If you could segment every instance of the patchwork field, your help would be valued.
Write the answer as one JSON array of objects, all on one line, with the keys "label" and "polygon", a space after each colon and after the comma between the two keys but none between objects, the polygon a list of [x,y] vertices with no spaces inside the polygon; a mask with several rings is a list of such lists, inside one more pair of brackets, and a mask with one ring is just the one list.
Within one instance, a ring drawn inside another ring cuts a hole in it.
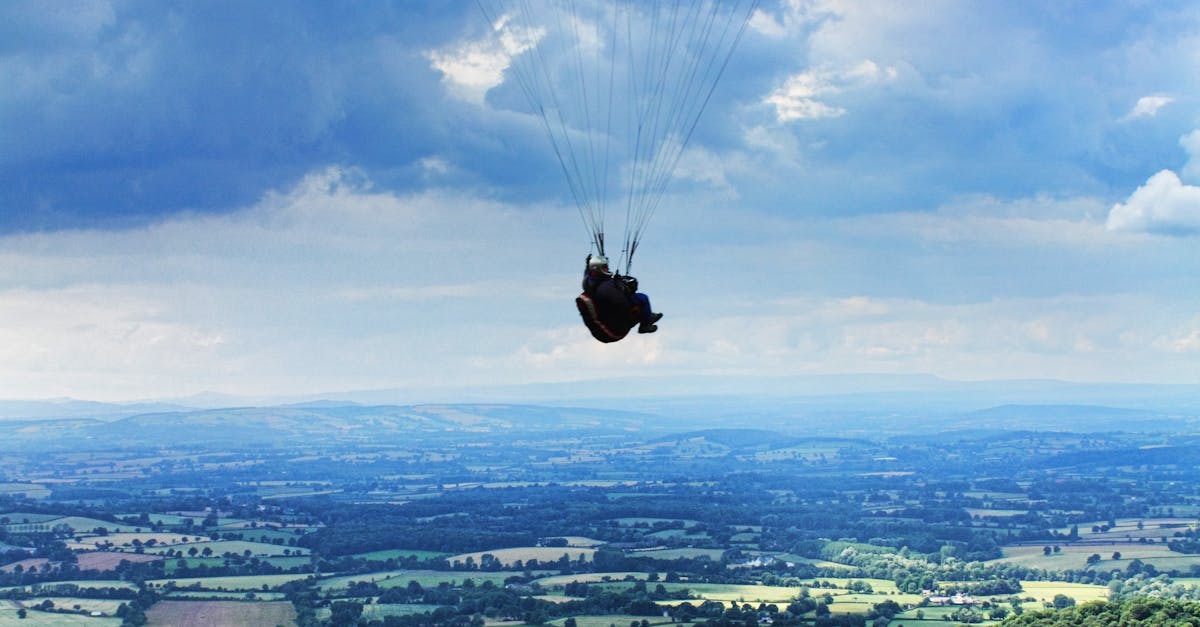
[{"label": "patchwork field", "polygon": [[[544,588],[562,586],[573,582],[588,583],[598,583],[608,581],[622,581],[629,577],[639,580],[645,580],[649,579],[649,573],[639,572],[610,572],[606,573],[582,573],[566,575],[559,575],[541,578],[535,581]],[[662,575],[660,572],[660,580]]]},{"label": "patchwork field", "polygon": [[684,548],[676,549],[659,549],[643,551],[635,551],[627,552],[626,556],[631,558],[644,557],[659,559],[694,559],[706,557],[714,561],[719,561],[724,554],[724,550],[720,549]]},{"label": "patchwork field", "polygon": [[276,587],[292,581],[304,579],[307,574],[279,574],[275,575],[260,575],[194,578],[178,578],[151,580],[146,582],[148,587],[161,588],[172,582],[179,588],[185,588],[193,586],[208,590],[247,591],[259,591]]},{"label": "patchwork field", "polygon": [[451,554],[431,551],[425,551],[401,549],[390,549],[356,554],[352,556],[372,561],[384,561],[388,559],[395,559],[411,557],[423,560],[432,559],[449,556]]},{"label": "patchwork field", "polygon": [[1031,581],[1021,581],[1023,591],[1017,595],[1023,598],[1031,597],[1043,602],[1051,602],[1056,594],[1062,594],[1075,599],[1077,603],[1083,603],[1088,601],[1108,599],[1108,590],[1105,586],[1059,582]]},{"label": "patchwork field", "polygon": [[171,551],[178,553],[190,554],[190,549],[194,548],[201,554],[208,556],[222,556],[228,554],[245,555],[248,550],[250,556],[260,557],[269,556],[306,555],[310,553],[308,549],[257,542],[228,540],[206,542],[195,542],[181,545],[157,546],[145,549],[149,553],[161,554]]},{"label": "patchwork field", "polygon": [[94,551],[78,553],[76,557],[80,571],[109,571],[115,569],[123,560],[132,563],[138,563],[161,560],[161,556],[125,552]]},{"label": "patchwork field", "polygon": [[424,570],[395,570],[329,578],[318,583],[318,588],[324,592],[349,588],[352,582],[373,582],[385,589],[407,586],[412,581],[416,581],[424,588],[435,587],[441,583],[459,584],[467,579],[472,579],[477,585],[489,580],[496,585],[503,585],[504,581],[511,573],[452,572]]},{"label": "patchwork field", "polygon": [[28,609],[24,620],[17,615],[21,607],[14,602],[6,600],[0,600],[0,627],[119,627],[122,623],[121,618],[109,617],[94,617],[77,614],[69,614],[46,612]]},{"label": "patchwork field", "polygon": [[[132,549],[136,546],[134,541],[151,552],[167,549],[165,547],[184,545],[191,543],[204,542],[210,540],[205,536],[180,534],[174,533],[137,532],[128,531],[111,533],[81,538],[76,542],[69,542],[68,547],[73,549],[92,550],[102,546],[108,546],[125,549]],[[147,543],[153,543],[153,547],[146,547]]]},{"label": "patchwork field", "polygon": [[[1139,559],[1163,571],[1174,569],[1185,572],[1195,565],[1200,565],[1200,555],[1188,555],[1170,551],[1165,544],[1146,544],[1135,542],[1113,542],[1101,544],[1061,544],[1059,553],[1044,554],[1044,545],[1011,546],[1002,548],[1004,557],[994,561],[1016,563],[1024,566],[1049,570],[1088,569],[1087,559],[1094,554],[1102,559],[1091,567],[1102,570],[1123,569],[1134,559]],[[1114,552],[1120,552],[1120,559],[1111,559]]]},{"label": "patchwork field", "polygon": [[249,627],[256,626],[295,625],[296,616],[292,604],[285,602],[190,601],[162,601],[150,607],[146,612],[148,627],[168,626],[173,627],[210,627],[216,625],[235,625]]},{"label": "patchwork field", "polygon": [[554,562],[566,555],[570,561],[590,561],[597,549],[574,547],[522,547],[460,554],[445,558],[451,563],[460,562],[466,563],[469,558],[477,565],[482,561],[483,555],[489,554],[506,566],[510,566],[519,561],[527,563],[531,560],[536,560],[541,563]]}]

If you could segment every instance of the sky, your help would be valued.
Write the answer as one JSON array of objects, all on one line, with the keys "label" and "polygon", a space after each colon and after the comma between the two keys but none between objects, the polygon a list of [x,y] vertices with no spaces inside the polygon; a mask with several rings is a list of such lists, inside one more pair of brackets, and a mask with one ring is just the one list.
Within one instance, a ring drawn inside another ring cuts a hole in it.
[{"label": "sky", "polygon": [[745,377],[856,373],[929,374],[956,380],[1025,379],[1145,383],[1200,383],[1200,4],[1189,2],[763,0],[758,6],[642,240],[634,273],[663,317],[659,331],[605,346],[591,339],[573,306],[590,241],[537,116],[513,94],[512,55],[531,54],[470,2],[11,0],[0,4],[0,279],[0,398],[166,399],[210,392],[240,395],[303,395],[352,390],[479,387],[631,377]]}]

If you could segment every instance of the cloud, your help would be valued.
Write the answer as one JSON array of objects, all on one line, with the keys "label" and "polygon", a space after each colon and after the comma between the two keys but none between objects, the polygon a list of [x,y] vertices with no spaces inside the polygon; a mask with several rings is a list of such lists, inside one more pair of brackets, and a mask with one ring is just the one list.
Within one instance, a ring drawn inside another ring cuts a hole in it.
[{"label": "cloud", "polygon": [[1184,236],[1200,233],[1200,187],[1183,184],[1178,175],[1170,170],[1162,170],[1148,179],[1146,183],[1135,190],[1125,203],[1116,203],[1108,214],[1107,227],[1114,231],[1125,231]]},{"label": "cloud", "polygon": [[1121,119],[1129,120],[1146,117],[1155,117],[1161,109],[1175,100],[1172,97],[1159,95],[1141,97],[1130,111]]},{"label": "cloud", "polygon": [[829,104],[825,100],[844,91],[894,80],[897,76],[896,68],[882,68],[870,60],[865,60],[853,66],[840,71],[828,70],[808,70],[789,77],[783,85],[767,96],[764,102],[774,107],[777,121],[782,123],[800,120],[837,117],[847,113],[844,108]]},{"label": "cloud", "polygon": [[480,40],[461,42],[445,49],[427,51],[426,56],[434,69],[442,73],[443,81],[452,94],[476,105],[482,105],[487,92],[504,81],[504,73],[510,66],[514,57],[522,54],[536,46],[545,35],[543,29],[523,27],[502,15],[492,26],[493,35]]},{"label": "cloud", "polygon": [[467,378],[481,382],[492,376],[467,367],[477,354],[515,346],[526,331],[563,318],[577,285],[572,235],[578,225],[572,210],[549,207],[520,209],[442,189],[401,195],[375,189],[362,172],[343,168],[316,170],[295,186],[267,194],[259,203],[223,216],[191,214],[128,230],[78,230],[0,236],[0,397],[82,396],[101,400],[190,394],[207,389],[249,394],[391,387],[420,380],[432,384]]}]

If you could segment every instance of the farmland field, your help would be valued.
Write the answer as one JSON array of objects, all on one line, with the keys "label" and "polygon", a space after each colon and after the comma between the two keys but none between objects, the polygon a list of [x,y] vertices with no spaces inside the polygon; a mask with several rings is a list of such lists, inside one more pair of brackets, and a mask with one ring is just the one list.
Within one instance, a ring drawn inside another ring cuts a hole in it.
[{"label": "farmland field", "polygon": [[441,583],[460,583],[467,579],[471,579],[477,584],[490,581],[497,585],[503,585],[504,581],[512,573],[475,573],[422,570],[396,570],[335,577],[318,582],[319,590],[325,591],[349,588],[352,581],[373,582],[385,589],[407,586],[410,581],[416,581],[423,587],[435,587]]},{"label": "farmland field", "polygon": [[30,483],[0,483],[0,494],[9,495],[24,495],[30,498],[40,499],[49,497],[51,493],[50,489],[43,485]]},{"label": "farmland field", "polygon": [[77,605],[80,610],[88,612],[101,612],[110,616],[114,615],[122,601],[118,600],[49,596],[34,596],[36,597],[20,601],[27,607],[37,606],[47,600],[51,601],[56,609],[74,609]]},{"label": "farmland field", "polygon": [[200,577],[178,578],[151,580],[146,582],[149,587],[161,588],[173,581],[177,587],[182,588],[197,585],[204,590],[261,591],[265,585],[268,589],[290,582],[304,579],[308,575],[302,574],[279,574],[275,575],[260,575],[213,577]]},{"label": "farmland field", "polygon": [[400,558],[411,557],[423,560],[449,556],[449,554],[440,552],[400,549],[390,549],[384,550],[361,553],[352,556],[372,561],[384,561],[388,559],[396,559]]},{"label": "farmland field", "polygon": [[563,586],[568,583],[576,582],[585,583],[597,583],[606,581],[622,581],[629,577],[639,580],[647,580],[650,573],[640,572],[607,572],[605,573],[583,573],[545,577],[535,581],[543,587]]},{"label": "farmland field", "polygon": [[303,548],[283,546],[267,543],[230,540],[220,540],[209,542],[195,542],[181,545],[157,546],[146,549],[146,552],[161,554],[170,551],[187,553],[191,548],[196,548],[200,553],[206,549],[210,550],[210,556],[222,556],[228,553],[243,555],[248,550],[252,556],[283,556],[285,551],[290,555],[306,555],[311,551]]},{"label": "farmland field", "polygon": [[22,590],[35,594],[46,593],[52,591],[61,586],[71,586],[82,589],[101,589],[105,588],[128,589],[136,589],[136,585],[130,582],[118,580],[69,580],[65,581],[56,581],[39,584],[33,584],[0,588],[0,593],[12,590]]},{"label": "farmland field", "polygon": [[77,553],[76,558],[80,570],[110,571],[114,569],[123,561],[135,563],[154,561],[162,559],[161,556],[132,553],[100,551]]},{"label": "farmland field", "polygon": [[535,559],[540,563],[554,562],[560,559],[565,555],[572,561],[591,560],[597,550],[591,548],[569,547],[522,547],[460,554],[445,558],[452,564],[457,561],[465,562],[470,557],[476,564],[480,563],[483,555],[490,554],[506,566],[510,566],[517,561],[528,562]]},{"label": "farmland field", "polygon": [[296,617],[291,603],[283,602],[192,601],[162,601],[153,605],[146,611],[147,625],[151,627],[161,626],[180,627],[210,627],[214,625],[262,626],[287,625],[294,625]]},{"label": "farmland field", "polygon": [[0,627],[119,627],[122,623],[121,618],[109,617],[93,617],[76,614],[68,614],[27,610],[27,616],[23,620],[17,616],[19,608],[13,601],[0,600]]},{"label": "farmland field", "polygon": [[628,552],[627,556],[632,558],[641,557],[645,557],[659,559],[694,559],[703,557],[707,557],[714,561],[719,561],[724,554],[724,550],[718,549],[680,548],[678,549],[661,549],[642,551]]},{"label": "farmland field", "polygon": [[[1084,569],[1088,567],[1087,558],[1094,554],[1101,556],[1101,561],[1095,565],[1095,569],[1106,570],[1114,568],[1124,568],[1132,559],[1140,559],[1163,570],[1175,568],[1186,572],[1193,564],[1200,564],[1200,555],[1187,555],[1171,551],[1165,544],[1144,544],[1136,542],[1113,542],[1102,544],[1062,544],[1058,553],[1045,554],[1043,545],[1028,545],[1004,547],[1002,551],[1004,556],[995,562],[1010,562],[1029,567],[1051,570]],[[1121,553],[1121,560],[1111,559],[1114,552]]]},{"label": "farmland field", "polygon": [[6,518],[10,519],[4,523],[0,523],[0,525],[38,523],[63,518],[60,515],[22,512],[9,512],[0,514],[0,519]]},{"label": "farmland field", "polygon": [[1051,602],[1056,594],[1063,594],[1074,599],[1079,603],[1095,600],[1103,600],[1108,598],[1108,590],[1106,586],[1048,581],[1021,581],[1023,591],[1017,596],[1026,597],[1032,597],[1040,601]]},{"label": "farmland field", "polygon": [[152,540],[155,546],[146,548],[153,552],[166,547],[209,540],[205,536],[171,533],[137,532],[127,531],[81,538],[78,542],[69,543],[70,548],[94,549],[102,545],[109,545],[120,548],[134,548],[134,540],[144,546]]}]

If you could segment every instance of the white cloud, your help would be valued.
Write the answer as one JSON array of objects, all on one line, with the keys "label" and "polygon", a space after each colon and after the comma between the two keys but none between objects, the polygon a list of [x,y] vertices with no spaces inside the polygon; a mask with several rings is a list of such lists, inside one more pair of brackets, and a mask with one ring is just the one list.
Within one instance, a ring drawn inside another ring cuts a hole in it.
[{"label": "white cloud", "polygon": [[779,122],[837,117],[847,113],[844,108],[825,102],[828,98],[849,90],[895,80],[898,72],[893,68],[880,66],[869,60],[865,60],[842,70],[819,69],[802,72],[787,78],[783,85],[766,97],[765,102],[775,107],[776,117]]},{"label": "white cloud", "polygon": [[1170,170],[1162,170],[1153,176],[1133,193],[1125,203],[1115,204],[1108,215],[1107,225],[1110,230],[1152,233],[1174,235],[1188,235],[1200,233],[1200,187],[1183,184],[1178,175]]},{"label": "white cloud", "polygon": [[1165,106],[1173,102],[1175,100],[1169,96],[1159,95],[1141,97],[1130,111],[1123,119],[1128,120],[1146,117],[1153,117]]},{"label": "white cloud", "polygon": [[493,24],[494,35],[483,40],[461,42],[445,50],[432,50],[425,53],[432,67],[443,73],[443,81],[453,95],[475,104],[482,104],[487,92],[504,81],[504,74],[513,62],[513,58],[536,46],[545,34],[544,30],[521,27],[504,16]]},{"label": "white cloud", "polygon": [[407,383],[488,380],[493,373],[468,371],[467,362],[498,344],[513,349],[529,330],[563,319],[554,303],[569,303],[577,282],[571,237],[578,225],[570,209],[520,209],[447,191],[432,190],[407,196],[373,191],[370,182],[353,171],[331,168],[314,173],[293,188],[266,195],[259,204],[226,216],[184,216],[131,231],[66,231],[0,237],[0,397],[78,396],[104,400],[186,395],[209,389],[250,395],[390,387]]}]

